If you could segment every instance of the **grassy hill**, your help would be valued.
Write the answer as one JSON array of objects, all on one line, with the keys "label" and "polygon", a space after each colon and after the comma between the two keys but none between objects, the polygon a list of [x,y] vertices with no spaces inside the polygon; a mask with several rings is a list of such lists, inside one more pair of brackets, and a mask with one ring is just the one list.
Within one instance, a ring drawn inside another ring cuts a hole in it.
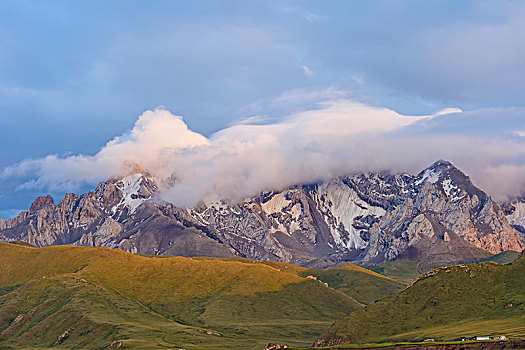
[{"label": "grassy hill", "polygon": [[[431,270],[436,267],[446,266],[445,265],[441,265],[430,267],[426,264],[422,264],[421,261],[404,259],[398,259],[385,262],[379,265],[367,266],[368,269],[383,275],[388,276],[407,285],[420,275]],[[500,264],[508,264],[518,259],[521,253],[514,251],[504,251],[498,254],[492,255],[486,258],[479,259],[472,261],[464,261],[461,263],[494,262]]]},{"label": "grassy hill", "polygon": [[420,275],[426,271],[419,266],[417,261],[405,259],[398,259],[385,262],[379,265],[372,266],[368,267],[373,271],[380,274],[385,275],[407,284],[407,285]]},{"label": "grassy hill", "polygon": [[381,342],[381,341],[420,340],[425,338],[450,339],[464,336],[489,335],[524,336],[525,332],[525,256],[507,265],[499,265],[492,262],[487,262],[436,269],[404,291],[383,301],[371,305],[335,323],[320,340],[321,344]]},{"label": "grassy hill", "polygon": [[[67,246],[54,246],[39,248],[0,243],[0,347],[45,347],[54,346],[68,348],[149,348],[222,349],[259,349],[270,341],[299,346],[309,345],[335,320],[361,308],[367,301],[401,289],[401,284],[364,269],[344,267],[321,276],[324,270],[315,271],[288,264],[275,262],[257,262],[246,259],[230,259],[163,257],[135,255],[118,250]],[[304,276],[316,274],[330,287]],[[361,275],[367,287],[350,287],[359,280]],[[359,302],[347,295],[356,292]],[[347,293],[331,288],[330,283]]]},{"label": "grassy hill", "polygon": [[304,277],[309,276],[314,276],[323,282],[327,282],[329,286],[350,296],[364,305],[369,304],[395,294],[406,288],[406,284],[400,282],[391,278],[352,264],[346,265],[332,269],[308,269],[299,273],[299,275]]},{"label": "grassy hill", "polygon": [[499,253],[488,258],[483,260],[484,261],[490,261],[495,262],[499,264],[507,264],[512,262],[518,259],[521,255],[521,253],[516,251],[504,251],[500,253]]},{"label": "grassy hill", "polygon": [[409,280],[401,282],[398,280],[359,266],[352,264],[346,264],[337,268],[321,269],[307,268],[276,261],[258,261],[242,258],[230,258],[224,259],[203,257],[197,259],[215,259],[225,261],[241,261],[246,263],[265,264],[273,267],[281,271],[291,272],[302,277],[315,277],[319,281],[323,283],[327,283],[329,287],[344,293],[350,296],[364,306],[402,291],[419,273]]}]

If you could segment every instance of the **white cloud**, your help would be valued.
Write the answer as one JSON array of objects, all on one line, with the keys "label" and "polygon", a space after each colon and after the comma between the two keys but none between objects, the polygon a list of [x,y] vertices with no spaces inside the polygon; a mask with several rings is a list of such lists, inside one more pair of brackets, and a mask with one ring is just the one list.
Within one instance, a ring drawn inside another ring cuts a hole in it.
[{"label": "white cloud", "polygon": [[458,113],[462,113],[462,110],[459,108],[445,108],[435,113],[436,116],[450,114]]},{"label": "white cloud", "polygon": [[[317,89],[293,89],[284,91],[278,97],[265,98],[261,98],[250,104],[242,108],[239,112],[250,115],[259,114],[263,113],[273,115],[281,115],[283,111],[287,111],[286,116],[298,110],[305,110],[316,107],[321,101],[334,100],[342,98],[349,98],[351,91],[339,89],[333,86],[323,88]],[[276,121],[274,116],[265,115],[264,119]],[[260,115],[258,118],[262,118]]]},{"label": "white cloud", "polygon": [[[316,108],[292,114],[273,124],[255,125],[249,121],[230,126],[207,138],[190,130],[181,118],[164,109],[148,111],[141,115],[131,131],[110,141],[94,156],[79,155],[62,157],[53,155],[40,159],[27,160],[2,170],[1,177],[29,176],[33,179],[23,185],[30,188],[70,189],[81,184],[94,184],[111,176],[126,175],[133,167],[140,167],[152,173],[162,184],[166,178],[173,176],[175,183],[169,187],[162,186],[160,193],[163,199],[180,206],[191,206],[202,200],[230,199],[238,200],[265,190],[283,188],[294,184],[321,180],[356,172],[374,171],[386,169],[415,172],[439,158],[449,159],[472,176],[475,182],[499,197],[515,195],[524,190],[525,166],[519,161],[525,158],[525,149],[521,140],[462,133],[427,133],[414,132],[421,123],[449,121],[464,118],[466,114],[457,108],[442,110],[434,115],[418,116],[406,116],[387,108],[374,107],[346,99],[337,99],[320,103]],[[513,119],[513,123],[523,123],[523,119]],[[505,111],[497,110],[496,114],[501,115]],[[477,112],[469,112],[470,119]]]},{"label": "white cloud", "polygon": [[159,172],[180,148],[188,151],[197,146],[207,145],[209,141],[203,136],[190,130],[180,116],[175,116],[165,109],[157,109],[153,111],[147,111],[140,116],[129,133],[116,137],[110,141],[94,156],[82,155],[76,155],[61,157],[52,154],[40,159],[27,159],[15,165],[5,168],[0,174],[0,178],[13,177],[31,175],[33,179],[22,184],[18,189],[31,188],[47,188],[54,191],[63,189],[68,190],[73,190],[86,183],[95,183],[105,178],[122,175],[137,167]]},{"label": "white cloud", "polygon": [[310,76],[313,75],[313,72],[308,66],[304,65],[303,64],[302,69],[303,71],[306,76]]}]

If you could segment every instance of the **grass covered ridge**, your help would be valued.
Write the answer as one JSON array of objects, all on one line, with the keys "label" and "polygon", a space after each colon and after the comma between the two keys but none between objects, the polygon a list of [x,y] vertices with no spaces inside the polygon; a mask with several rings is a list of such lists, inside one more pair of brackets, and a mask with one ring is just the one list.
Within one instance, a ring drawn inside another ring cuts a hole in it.
[{"label": "grass covered ridge", "polygon": [[388,276],[407,285],[420,275],[426,271],[418,266],[418,262],[416,261],[405,259],[398,259],[385,262],[379,265],[372,266],[368,267],[373,271],[380,274]]},{"label": "grass covered ridge", "polygon": [[359,302],[365,305],[369,304],[395,294],[405,289],[406,285],[393,279],[353,264],[348,264],[338,268],[330,269],[308,269],[299,273],[299,275],[305,277],[309,275],[314,276],[323,282],[327,282],[329,286],[346,294],[351,296]]},{"label": "grass covered ridge", "polygon": [[320,344],[343,343],[357,343],[410,340],[421,340],[425,338],[450,339],[465,336],[492,335],[525,336],[525,260],[524,256],[510,264],[503,265],[487,262],[436,269],[434,273],[417,281],[413,286],[398,294],[378,303],[373,304],[335,323],[321,339]]},{"label": "grass covered ridge", "polygon": [[[137,348],[238,349],[259,349],[270,341],[299,346],[310,345],[333,321],[361,308],[367,299],[362,297],[359,302],[340,291],[303,276],[313,274],[311,270],[284,263],[254,261],[246,259],[225,259],[141,256],[106,248],[93,248],[66,246],[54,246],[39,248],[0,243],[0,347],[46,347],[54,345],[69,348],[92,348],[114,346]],[[378,280],[377,288],[397,283],[387,278],[363,271],[347,268],[346,285],[344,281],[338,286],[346,286],[358,280],[357,274]],[[338,285],[327,276],[322,276],[329,284]],[[372,289],[373,299],[379,293]]]}]

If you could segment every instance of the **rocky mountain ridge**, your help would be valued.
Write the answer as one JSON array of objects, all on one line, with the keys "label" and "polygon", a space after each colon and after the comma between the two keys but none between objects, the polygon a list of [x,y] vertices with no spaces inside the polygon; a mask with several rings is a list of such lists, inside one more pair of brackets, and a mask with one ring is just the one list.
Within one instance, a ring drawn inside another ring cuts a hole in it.
[{"label": "rocky mountain ridge", "polygon": [[327,265],[342,261],[355,261],[365,263],[377,263],[401,257],[421,260],[433,265],[474,259],[505,250],[522,250],[525,246],[524,233],[519,231],[525,220],[525,207],[523,203],[501,206],[472,184],[469,178],[447,161],[438,161],[416,176],[384,172],[353,175],[312,184],[297,185],[281,191],[269,191],[246,199],[240,203],[201,203],[193,208],[179,208],[156,197],[158,186],[153,178],[146,173],[135,173],[120,179],[111,179],[99,184],[94,191],[80,195],[68,193],[56,206],[51,196],[38,197],[28,210],[9,220],[0,220],[0,241],[22,240],[35,245],[69,244],[118,248],[135,253],[193,256],[203,255],[224,257],[239,256],[262,260],[278,260],[304,265]]},{"label": "rocky mountain ridge", "polygon": [[[476,248],[495,254],[507,250],[524,250],[523,236],[509,224],[502,207],[481,190],[473,185],[469,178],[447,161],[439,161],[420,173],[409,186],[409,195],[401,205],[385,214],[370,230],[371,241],[363,260],[368,262],[389,260],[400,257],[425,260],[431,265],[456,262],[462,260],[474,260],[480,253]],[[439,261],[434,260],[439,257]]]}]

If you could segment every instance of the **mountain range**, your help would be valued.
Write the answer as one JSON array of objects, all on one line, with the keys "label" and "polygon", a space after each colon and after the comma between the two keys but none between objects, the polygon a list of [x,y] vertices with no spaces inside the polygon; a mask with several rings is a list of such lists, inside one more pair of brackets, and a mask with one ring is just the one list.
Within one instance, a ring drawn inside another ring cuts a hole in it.
[{"label": "mountain range", "polygon": [[400,174],[388,171],[352,175],[310,184],[299,184],[285,189],[265,192],[236,203],[221,202],[201,203],[191,209],[178,207],[159,198],[159,187],[154,178],[145,171],[102,182],[93,191],[80,195],[68,192],[57,205],[51,196],[39,196],[30,207],[11,220],[0,220],[0,241],[24,241],[39,247],[61,244],[111,247],[134,253],[181,256],[244,257],[259,260],[274,260],[312,267],[326,267],[342,262],[353,262],[372,265],[395,259],[417,260],[425,268],[479,260],[506,250],[521,251],[525,248],[525,198],[519,198],[512,202],[498,203],[471,182],[470,178],[449,162],[439,160],[416,175]]}]

